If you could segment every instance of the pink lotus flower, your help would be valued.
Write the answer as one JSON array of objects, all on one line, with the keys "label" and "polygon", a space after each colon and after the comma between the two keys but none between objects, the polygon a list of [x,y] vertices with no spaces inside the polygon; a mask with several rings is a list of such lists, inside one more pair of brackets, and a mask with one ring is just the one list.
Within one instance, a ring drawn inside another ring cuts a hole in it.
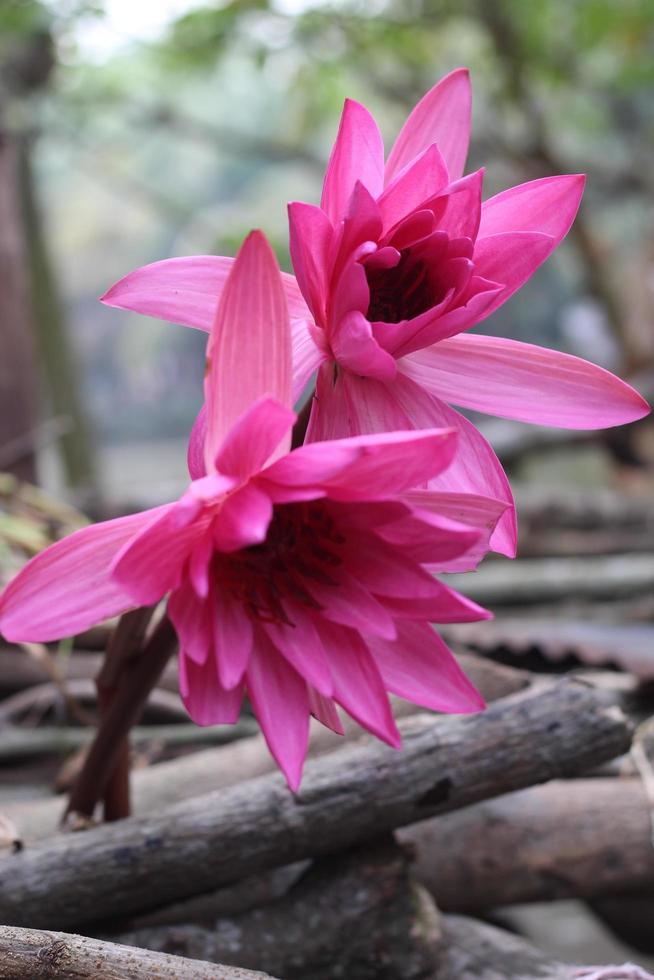
[{"label": "pink lotus flower", "polygon": [[[471,96],[467,70],[460,69],[443,78],[413,109],[385,162],[381,134],[366,108],[348,99],[326,173],[321,205],[290,204],[291,253],[297,278],[284,277],[293,325],[294,392],[297,396],[313,373],[320,368],[307,441],[314,441],[373,431],[448,426],[460,434],[456,460],[429,485],[442,490],[491,496],[513,504],[508,480],[488,441],[448,403],[512,419],[555,426],[592,429],[622,424],[646,415],[649,407],[633,389],[606,371],[576,357],[509,340],[463,333],[495,311],[524,283],[564,238],[577,212],[585,179],[580,175],[550,177],[517,186],[481,203],[483,171],[462,177],[469,141]],[[125,277],[102,298],[106,303],[208,330],[216,291],[228,272],[230,259],[203,256],[157,262]],[[512,556],[516,548],[515,514],[511,505],[499,523],[492,540],[493,548]]]},{"label": "pink lotus flower", "polygon": [[505,506],[497,501],[412,490],[450,465],[457,435],[449,428],[378,434],[306,445],[290,453],[291,354],[289,320],[280,273],[263,235],[251,233],[226,280],[208,343],[204,422],[194,430],[188,454],[192,483],[178,502],[80,530],[42,552],[21,571],[0,597],[0,629],[10,641],[45,641],[76,633],[135,606],[154,604],[168,595],[168,612],[180,640],[180,688],[190,714],[200,725],[235,722],[247,692],[270,748],[293,790],[298,787],[306,751],[310,713],[340,732],[336,703],[368,730],[395,747],[400,744],[386,690],[438,711],[473,712],[484,703],[428,622],[469,621],[489,614],[433,578],[431,571],[473,568],[488,548],[488,537]]}]

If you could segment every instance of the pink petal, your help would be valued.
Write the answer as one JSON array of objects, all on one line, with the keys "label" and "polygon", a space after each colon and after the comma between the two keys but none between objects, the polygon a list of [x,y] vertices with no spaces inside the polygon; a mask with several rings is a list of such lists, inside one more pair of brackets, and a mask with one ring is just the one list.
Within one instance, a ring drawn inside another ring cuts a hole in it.
[{"label": "pink petal", "polygon": [[277,650],[289,663],[298,674],[323,695],[327,697],[331,696],[333,689],[331,674],[320,639],[320,633],[308,611],[302,609],[300,603],[285,601],[284,608],[292,625],[271,622],[262,624],[262,628],[267,634]]},{"label": "pink petal", "polygon": [[240,603],[231,598],[217,583],[213,591],[213,646],[217,667],[218,676],[221,686],[229,691],[240,684],[248,664],[253,644],[253,632],[252,623]]},{"label": "pink petal", "polygon": [[[429,539],[425,539],[422,546],[416,541],[414,548],[423,548],[414,553],[422,557],[432,572],[473,571],[491,548],[491,539],[501,517],[512,509],[511,504],[505,501],[467,493],[451,493],[429,490],[413,490],[404,494],[403,499],[413,504],[423,521],[428,511],[439,526],[448,516],[453,521],[479,531],[477,538],[470,543],[468,547],[457,555],[453,548],[448,555],[444,549],[440,556],[427,553]],[[393,527],[381,529],[380,533],[392,540]]]},{"label": "pink petal", "polygon": [[503,284],[503,289],[496,293],[491,304],[486,306],[477,323],[486,318],[507,300],[518,289],[524,284],[552,252],[556,244],[550,236],[536,232],[526,232],[520,231],[498,234],[477,239],[474,252],[474,268],[476,274],[489,281]]},{"label": "pink petal", "polygon": [[395,358],[381,347],[373,337],[371,325],[361,312],[351,311],[342,318],[330,341],[334,356],[340,365],[357,374],[382,380],[392,379],[397,371]]},{"label": "pink petal", "polygon": [[514,231],[537,232],[553,237],[552,251],[567,233],[577,213],[583,192],[585,181],[584,175],[577,174],[543,178],[512,187],[483,203],[479,238]]},{"label": "pink petal", "polygon": [[436,229],[446,231],[450,239],[468,238],[474,241],[478,233],[481,216],[481,199],[484,171],[481,169],[452,183],[428,205],[434,216]]},{"label": "pink petal", "polygon": [[321,617],[368,634],[394,638],[396,634],[394,623],[380,602],[347,571],[343,568],[338,569],[338,583],[332,587],[307,578],[305,587],[321,606]]},{"label": "pink petal", "polygon": [[468,557],[472,551],[476,556],[482,541],[488,551],[488,534],[483,535],[479,530],[454,521],[442,515],[416,509],[413,514],[406,516],[379,529],[378,534],[382,539],[401,551],[410,561],[428,564],[446,564],[463,556]]},{"label": "pink petal", "polygon": [[333,701],[329,698],[324,697],[308,685],[309,702],[311,715],[317,719],[320,723],[329,728],[337,734],[344,735],[345,731],[342,724]]},{"label": "pink petal", "polygon": [[471,90],[468,70],[461,68],[452,72],[439,81],[416,105],[401,130],[390,153],[386,166],[386,183],[390,182],[402,169],[432,143],[437,144],[448,167],[450,179],[454,180],[462,175],[467,155],[470,133],[471,105]]},{"label": "pink petal", "polygon": [[317,323],[325,325],[329,272],[328,261],[330,247],[334,233],[333,227],[328,217],[322,209],[309,204],[294,202],[288,205],[290,244],[290,253],[298,284]]},{"label": "pink petal", "polygon": [[334,680],[334,699],[362,726],[379,738],[396,748],[400,747],[401,739],[394,720],[378,668],[365,643],[356,631],[325,622],[321,625],[321,634]]},{"label": "pink petal", "polygon": [[251,232],[242,246],[223,289],[207,348],[207,371],[205,377],[205,399],[207,407],[207,433],[205,441],[205,461],[208,471],[212,470],[217,451],[233,424],[260,398],[268,395],[290,408],[292,376],[291,343],[289,319],[280,273],[274,254],[261,232]]},{"label": "pink petal", "polygon": [[0,631],[10,642],[44,642],[76,634],[135,605],[132,597],[111,577],[110,570],[113,559],[123,546],[142,530],[168,513],[170,504],[140,513],[85,527],[49,547],[32,559],[10,582],[0,597]]},{"label": "pink petal", "polygon": [[213,530],[213,538],[217,549],[223,552],[233,552],[260,543],[265,540],[273,511],[272,501],[267,493],[254,483],[250,482],[237,490],[226,499],[215,519]]},{"label": "pink petal", "polygon": [[167,604],[167,612],[175,628],[181,647],[192,661],[199,665],[203,664],[213,649],[211,606],[208,602],[200,598],[188,582],[183,581],[172,593]]},{"label": "pink petal", "polygon": [[432,710],[451,713],[470,713],[482,710],[485,706],[484,700],[462,671],[451,652],[435,631],[425,623],[400,621],[398,625],[398,639],[393,642],[375,639],[370,641],[370,647],[386,687],[400,697]]},{"label": "pink petal", "polygon": [[[392,534],[399,522],[395,522],[377,530],[377,535],[361,533],[352,538],[346,553],[347,568],[351,575],[368,590],[378,596],[402,598],[430,598],[439,593],[439,583],[410,556],[410,547],[407,555],[403,550],[402,534]],[[422,528],[423,539],[429,540],[429,528],[423,523]],[[379,539],[383,534],[388,534],[389,540]],[[457,552],[462,549],[459,544]]]},{"label": "pink petal", "polygon": [[188,574],[189,580],[197,596],[202,599],[206,599],[209,595],[210,581],[210,565],[214,550],[212,539],[210,535],[205,535],[196,542],[188,558]]},{"label": "pink petal", "polygon": [[243,481],[260,471],[267,463],[287,452],[290,447],[290,431],[296,419],[295,413],[289,408],[270,397],[262,397],[243,412],[230,429],[220,447],[215,459],[215,464],[220,473],[229,475]]},{"label": "pink petal", "polygon": [[376,123],[366,108],[351,99],[346,99],[335,144],[331,153],[326,172],[321,201],[322,208],[334,224],[343,218],[357,180],[363,184],[374,198],[380,195],[383,185],[384,151],[382,138]]},{"label": "pink petal", "polygon": [[308,744],[309,718],[309,702],[306,683],[276,650],[261,632],[256,638],[251,659],[247,671],[247,689],[255,713],[271,753],[282,770],[292,791],[296,792],[299,786]]},{"label": "pink petal", "polygon": [[649,412],[649,406],[635,390],[607,371],[580,358],[528,344],[501,338],[465,334],[442,341],[434,347],[414,352],[402,361],[402,371],[425,389],[449,402],[498,416],[547,425],[585,429],[593,429],[623,424],[642,417]]},{"label": "pink petal", "polygon": [[440,624],[470,622],[493,619],[492,613],[484,609],[471,600],[449,588],[442,583],[434,580],[439,588],[437,594],[430,598],[388,598],[385,602],[388,611],[395,617],[404,619],[423,620]]},{"label": "pink petal", "polygon": [[244,692],[243,685],[225,691],[218,679],[215,660],[209,656],[202,665],[198,665],[182,650],[179,657],[179,676],[180,690],[186,709],[195,723],[202,726],[236,723],[239,716]]},{"label": "pink petal", "polygon": [[[101,301],[106,305],[147,315],[210,332],[214,320],[218,301],[235,260],[230,257],[203,255],[200,256],[179,257],[158,261],[134,270],[116,283],[101,297]],[[310,314],[294,276],[282,272],[282,277],[289,313],[293,319],[307,319]]]},{"label": "pink petal", "polygon": [[386,187],[377,202],[386,232],[393,228],[401,219],[415,211],[428,200],[436,195],[448,182],[448,169],[437,145],[432,144],[413,160],[409,161]]},{"label": "pink petal", "polygon": [[451,493],[470,493],[481,496],[492,497],[508,504],[510,508],[502,515],[491,538],[493,549],[514,558],[517,545],[517,531],[512,492],[506,475],[490,444],[470,422],[439,399],[429,394],[403,374],[399,373],[393,384],[393,394],[401,408],[416,426],[449,426],[457,430],[458,436],[456,452],[452,463],[447,469],[429,481],[429,489]]},{"label": "pink petal", "polygon": [[160,516],[133,535],[115,555],[111,570],[111,574],[116,583],[133,599],[134,604],[149,605],[157,601],[178,585],[184,564],[188,556],[207,531],[211,515],[207,512],[196,515],[189,507],[185,498],[160,510]]},{"label": "pink petal", "polygon": [[325,350],[318,346],[314,338],[318,330],[311,321],[292,321],[292,347],[293,369],[292,399],[295,404],[303,393],[311,377],[320,367],[327,357]]},{"label": "pink petal", "polygon": [[205,464],[204,453],[204,448],[207,430],[206,405],[203,404],[196,418],[190,434],[187,450],[187,466],[192,480],[196,480],[205,476],[207,472]]}]

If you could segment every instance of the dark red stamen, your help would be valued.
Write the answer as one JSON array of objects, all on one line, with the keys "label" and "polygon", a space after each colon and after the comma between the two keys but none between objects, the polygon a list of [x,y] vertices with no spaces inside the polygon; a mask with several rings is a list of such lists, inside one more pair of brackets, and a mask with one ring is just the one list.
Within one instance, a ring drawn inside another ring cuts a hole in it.
[{"label": "dark red stamen", "polygon": [[367,312],[367,320],[394,323],[413,318],[435,306],[443,297],[437,293],[431,280],[425,263],[411,254],[411,249],[403,249],[398,265],[392,268],[366,269],[366,276],[370,292],[370,300]]}]

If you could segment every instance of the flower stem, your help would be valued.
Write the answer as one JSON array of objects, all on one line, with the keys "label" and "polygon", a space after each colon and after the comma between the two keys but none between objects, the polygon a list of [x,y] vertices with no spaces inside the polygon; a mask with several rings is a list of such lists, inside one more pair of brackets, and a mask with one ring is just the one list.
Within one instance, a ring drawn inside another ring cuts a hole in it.
[{"label": "flower stem", "polygon": [[299,413],[292,431],[292,438],[291,449],[297,448],[303,444],[308,426],[313,402],[315,394],[313,392]]},{"label": "flower stem", "polygon": [[[101,716],[99,726],[69,800],[64,822],[71,816],[92,817],[97,804],[107,793],[116,766],[125,762],[126,739],[130,729],[139,719],[148,696],[177,646],[176,633],[169,619],[165,616],[158,624],[138,655],[123,661],[120,676]],[[122,813],[125,807],[125,770],[120,768],[115,783],[108,792],[110,814]]]}]

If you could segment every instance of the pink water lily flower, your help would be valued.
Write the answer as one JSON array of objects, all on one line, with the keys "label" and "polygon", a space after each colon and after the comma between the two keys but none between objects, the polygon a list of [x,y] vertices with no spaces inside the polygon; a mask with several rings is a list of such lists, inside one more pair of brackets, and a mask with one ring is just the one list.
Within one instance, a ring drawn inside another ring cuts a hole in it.
[{"label": "pink water lily flower", "polygon": [[341,732],[337,704],[368,730],[395,747],[400,741],[386,691],[439,711],[474,712],[484,703],[430,623],[487,619],[487,612],[432,577],[434,571],[473,568],[487,549],[489,536],[505,506],[501,502],[412,489],[445,469],[453,459],[457,437],[450,428],[376,434],[311,444],[289,452],[292,422],[290,326],[282,281],[269,245],[259,232],[245,241],[226,282],[208,342],[204,421],[194,429],[188,453],[192,484],[178,501],[127,517],[90,526],[51,546],[26,565],[0,597],[0,630],[10,641],[46,641],[77,633],[106,618],[168,597],[167,609],[180,641],[180,688],[189,713],[199,724],[234,723],[247,693],[270,748],[293,790],[298,788],[306,750],[310,715]]},{"label": "pink water lily flower", "polygon": [[[456,460],[429,485],[445,490],[491,496],[513,504],[508,480],[488,441],[450,403],[494,415],[553,426],[593,429],[622,424],[646,415],[649,408],[640,396],[612,374],[579,358],[516,341],[464,333],[499,308],[549,256],[569,230],[580,201],[585,179],[580,175],[553,176],[516,186],[482,203],[482,171],[462,177],[469,143],[471,96],[468,72],[460,68],[442,79],[413,109],[384,163],[383,142],[375,120],[363,106],[348,99],[326,173],[320,207],[295,202],[289,207],[291,253],[297,281],[284,277],[293,325],[294,391],[297,396],[313,373],[320,369],[307,440],[319,440],[375,431],[450,425],[460,433]],[[216,290],[228,272],[230,259],[201,256],[157,262],[127,276],[106,293],[103,302],[204,329],[210,328]],[[494,549],[513,556],[516,548],[515,512],[511,506],[499,523],[492,541]]]}]

